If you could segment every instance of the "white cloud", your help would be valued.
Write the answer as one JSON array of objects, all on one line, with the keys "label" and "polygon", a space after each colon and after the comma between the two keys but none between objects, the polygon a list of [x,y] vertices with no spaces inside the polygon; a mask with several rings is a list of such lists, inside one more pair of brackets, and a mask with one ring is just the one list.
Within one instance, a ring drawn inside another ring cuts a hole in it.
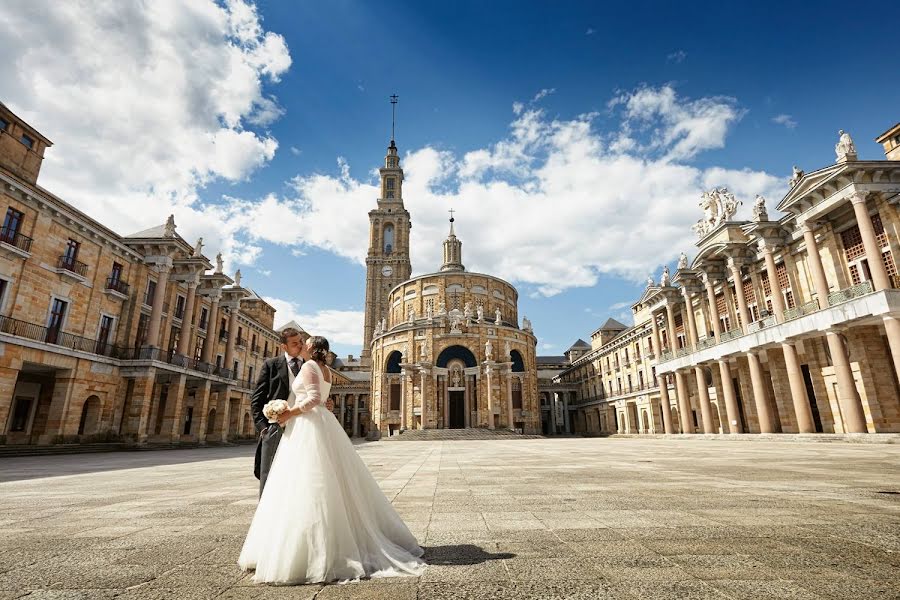
[{"label": "white cloud", "polygon": [[629,307],[633,304],[633,300],[632,302],[621,302],[615,303],[609,307],[609,310],[614,311],[620,310],[624,308]]},{"label": "white cloud", "polygon": [[597,31],[593,28],[588,27],[585,33],[585,35],[593,35]]},{"label": "white cloud", "polygon": [[[565,120],[550,119],[538,108],[518,106],[506,137],[489,146],[460,155],[424,146],[403,155],[405,204],[415,223],[411,235],[414,273],[435,271],[441,262],[441,243],[447,233],[447,208],[456,209],[456,232],[463,242],[463,260],[469,270],[491,273],[520,285],[524,294],[549,297],[571,288],[596,285],[600,274],[612,274],[641,282],[661,265],[675,260],[682,249],[690,254],[695,238],[689,226],[702,216],[698,204],[701,192],[714,186],[727,186],[745,201],[739,216],[748,215],[756,192],[775,200],[786,188],[785,180],[761,171],[712,167],[701,169],[685,162],[701,150],[722,146],[728,129],[741,112],[732,98],[680,99],[670,87],[644,88],[617,96],[611,106],[622,114],[623,130],[634,120],[661,132],[653,145],[636,143],[631,149],[611,148],[623,131],[597,131],[592,113]],[[294,179],[294,193],[286,197],[267,196],[258,201],[236,202],[227,220],[263,240],[300,248],[319,247],[363,265],[368,245],[368,213],[378,193],[375,171],[360,180],[352,176],[346,162],[339,160],[340,175],[310,175]]]},{"label": "white cloud", "polygon": [[320,335],[326,337],[332,345],[336,344],[359,345],[364,322],[364,312],[348,310],[323,310],[313,313],[303,313],[295,303],[290,301],[272,297],[264,297],[264,300],[276,309],[277,327],[290,321],[295,321],[305,330],[313,335]]},{"label": "white cloud", "polygon": [[536,103],[547,96],[554,94],[557,90],[554,88],[542,88],[532,99],[532,103]]},{"label": "white cloud", "polygon": [[772,118],[772,121],[777,124],[782,125],[789,129],[793,129],[797,126],[797,122],[791,115],[785,114],[780,114]]},{"label": "white cloud", "polygon": [[293,155],[298,156],[302,153],[302,150],[294,146],[290,146],[290,150]]},{"label": "white cloud", "polygon": [[682,63],[687,57],[687,53],[683,50],[678,50],[667,55],[667,62],[678,64]]},{"label": "white cloud", "polygon": [[265,86],[277,82],[292,62],[282,36],[264,30],[254,4],[244,0],[155,0],[151,2],[54,2],[50,0],[11,0],[0,13],[0,45],[4,50],[4,60],[0,62],[0,78],[4,83],[4,103],[49,137],[60,142],[46,153],[40,184],[124,235],[162,222],[173,212],[181,234],[190,239],[203,235],[209,252],[223,251],[229,265],[254,259],[259,249],[234,237],[234,229],[214,219],[222,210],[198,202],[197,189],[214,180],[241,181],[274,157],[278,144],[268,133],[252,130],[269,124],[285,112]]}]

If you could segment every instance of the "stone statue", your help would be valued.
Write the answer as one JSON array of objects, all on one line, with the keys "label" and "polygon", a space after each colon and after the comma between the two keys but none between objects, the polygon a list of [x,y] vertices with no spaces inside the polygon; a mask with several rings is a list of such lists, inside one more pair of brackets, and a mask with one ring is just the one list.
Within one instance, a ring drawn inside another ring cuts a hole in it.
[{"label": "stone statue", "polygon": [[723,187],[704,192],[699,203],[704,212],[704,216],[691,228],[697,233],[698,237],[704,237],[723,223],[727,221],[735,214],[740,203],[733,194]]},{"label": "stone statue", "polygon": [[466,320],[470,319],[473,313],[472,310],[472,306],[471,302],[466,302],[464,306],[464,317]]},{"label": "stone statue", "polygon": [[681,252],[678,262],[677,267],[678,270],[687,269],[688,267],[688,260],[687,255],[683,252]]},{"label": "stone statue", "polygon": [[766,207],[766,199],[757,193],[754,205],[752,210],[753,220],[757,222],[765,221],[769,220]]},{"label": "stone statue", "polygon": [[387,331],[387,325],[386,318],[384,317],[382,317],[381,322],[381,328],[382,332]]},{"label": "stone statue", "polygon": [[423,362],[427,359],[426,348],[425,342],[420,345],[420,354],[419,352],[420,360]]},{"label": "stone statue", "polygon": [[502,316],[501,311],[498,307],[495,311],[495,325],[499,325],[498,326],[502,325]]},{"label": "stone statue", "polygon": [[506,341],[504,345],[504,355],[508,360],[511,356],[511,346],[509,341]]},{"label": "stone statue", "polygon": [[401,362],[406,362],[406,358],[408,353],[408,344],[404,343],[404,344],[401,349]]},{"label": "stone statue", "polygon": [[800,180],[804,175],[804,171],[800,169],[795,165],[791,168],[793,169],[792,176],[789,183],[790,187],[794,187]]},{"label": "stone statue", "polygon": [[197,241],[193,250],[192,256],[197,257],[201,256],[203,244],[203,238],[199,237]]},{"label": "stone statue", "polygon": [[450,321],[451,328],[450,333],[458,334],[463,332],[461,330],[461,325],[462,321],[461,316],[458,312],[455,314],[451,314]]},{"label": "stone statue", "polygon": [[487,360],[491,360],[493,347],[491,342],[492,341],[488,340],[485,345],[485,355]]},{"label": "stone statue", "polygon": [[219,274],[223,273],[223,260],[221,252],[219,252],[216,256],[216,264],[217,264],[215,273]]},{"label": "stone statue", "polygon": [[484,318],[484,309],[482,304],[478,304],[476,308],[477,317],[477,321],[479,322],[483,322]]},{"label": "stone statue", "polygon": [[660,282],[660,287],[665,287],[670,285],[670,272],[667,264],[663,270]]},{"label": "stone statue", "polygon": [[409,322],[414,322],[415,320],[415,311],[414,309],[411,305],[408,310],[407,317]]},{"label": "stone statue", "polygon": [[454,365],[451,377],[452,387],[460,387],[462,374],[459,365]]},{"label": "stone statue", "polygon": [[647,287],[649,288],[655,286],[655,282],[652,276],[649,276],[647,280]]},{"label": "stone statue", "polygon": [[438,315],[444,315],[446,312],[445,303],[442,299],[439,303],[438,311]]},{"label": "stone statue", "polygon": [[382,326],[380,321],[376,323],[374,330],[374,335],[379,336],[382,332]]},{"label": "stone statue", "polygon": [[433,310],[431,304],[428,304],[426,308],[426,318],[429,320],[433,319]]},{"label": "stone statue", "polygon": [[234,286],[236,287],[240,287],[241,285],[241,281],[242,275],[240,270],[239,269],[235,272],[234,279]]},{"label": "stone statue", "polygon": [[530,321],[527,317],[523,316],[522,327],[523,330],[528,332],[532,332],[533,331],[532,327],[532,323]]},{"label": "stone statue", "polygon": [[165,224],[164,231],[164,237],[174,237],[175,233],[176,226],[175,224],[174,215],[170,214]]},{"label": "stone statue", "polygon": [[849,133],[847,133],[843,130],[839,130],[839,141],[835,147],[835,151],[838,162],[849,159],[854,160],[856,159],[857,153],[854,143]]}]

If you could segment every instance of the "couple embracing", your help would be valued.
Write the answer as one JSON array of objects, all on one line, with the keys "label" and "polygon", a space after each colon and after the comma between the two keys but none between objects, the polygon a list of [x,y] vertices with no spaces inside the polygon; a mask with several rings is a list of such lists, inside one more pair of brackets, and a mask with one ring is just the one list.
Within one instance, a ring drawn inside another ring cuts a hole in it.
[{"label": "couple embracing", "polygon": [[[327,340],[289,327],[280,333],[284,354],[266,361],[251,399],[251,408],[259,437],[254,470],[260,481],[260,500],[237,564],[244,570],[255,569],[254,582],[289,584],[353,580],[361,578],[418,575],[423,571],[422,549],[378,486],[330,409],[331,372],[325,361],[329,349]],[[265,407],[280,403],[281,413]]]}]

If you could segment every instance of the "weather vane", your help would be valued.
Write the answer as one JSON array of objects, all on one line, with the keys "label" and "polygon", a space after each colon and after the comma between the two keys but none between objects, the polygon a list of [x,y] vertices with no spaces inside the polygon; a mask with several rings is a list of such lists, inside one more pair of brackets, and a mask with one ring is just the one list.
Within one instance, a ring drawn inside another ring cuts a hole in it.
[{"label": "weather vane", "polygon": [[395,120],[395,113],[396,105],[398,101],[398,95],[394,94],[390,96],[390,101],[392,105],[392,130],[391,139],[394,140]]}]

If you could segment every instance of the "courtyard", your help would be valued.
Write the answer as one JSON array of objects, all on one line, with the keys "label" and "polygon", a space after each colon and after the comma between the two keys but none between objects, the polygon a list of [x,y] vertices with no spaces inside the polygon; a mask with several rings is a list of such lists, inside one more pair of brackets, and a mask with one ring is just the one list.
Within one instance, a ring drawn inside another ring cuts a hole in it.
[{"label": "courtyard", "polygon": [[422,577],[367,581],[342,585],[283,587],[256,586],[235,564],[256,503],[257,483],[252,474],[253,446],[4,459],[0,466],[0,599],[271,599],[388,598],[395,600],[438,598],[900,598],[900,445],[782,441],[720,441],[704,439],[564,439],[363,443],[356,448],[425,549],[429,567]]}]

